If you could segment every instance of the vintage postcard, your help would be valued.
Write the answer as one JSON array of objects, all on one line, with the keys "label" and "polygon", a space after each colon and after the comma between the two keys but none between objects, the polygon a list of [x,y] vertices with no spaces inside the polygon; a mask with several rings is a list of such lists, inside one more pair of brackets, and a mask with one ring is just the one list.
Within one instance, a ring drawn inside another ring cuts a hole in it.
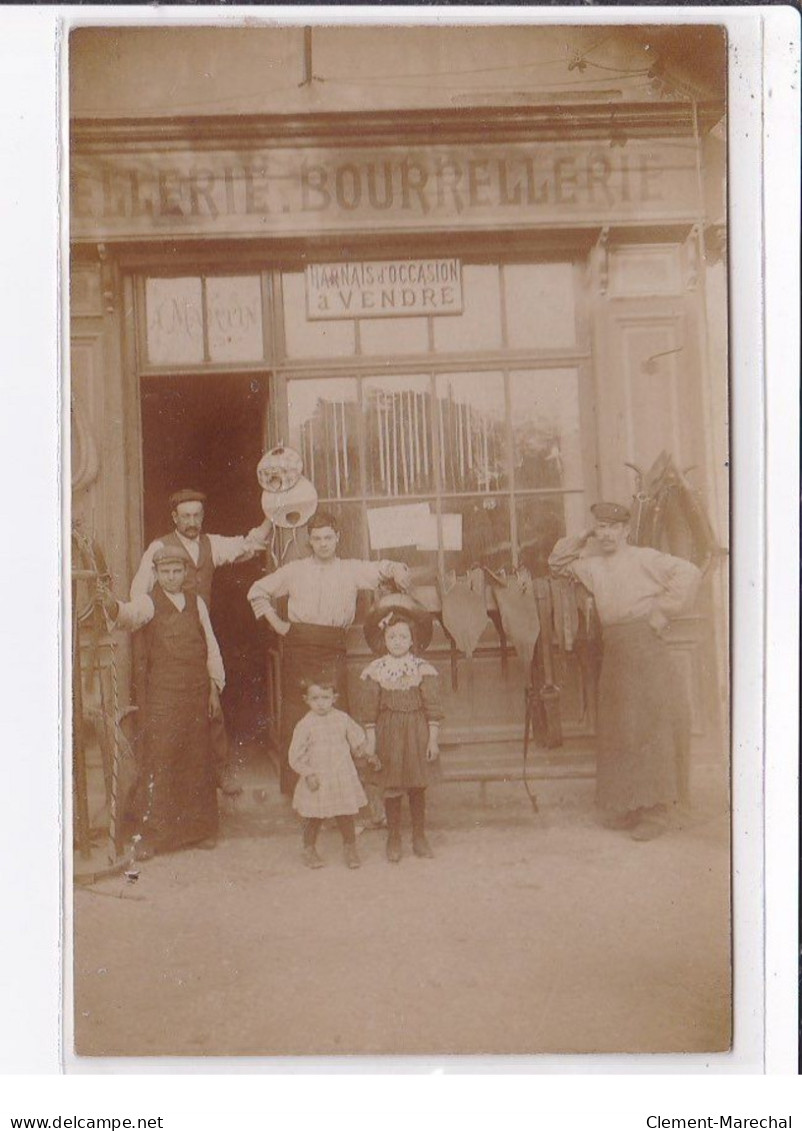
[{"label": "vintage postcard", "polygon": [[464,26],[73,26],[68,34],[72,731],[71,988],[68,1053],[90,1067],[95,1058],[284,1057],[727,1053],[733,1041],[730,801],[727,28],[716,23],[651,23],[638,22]]}]

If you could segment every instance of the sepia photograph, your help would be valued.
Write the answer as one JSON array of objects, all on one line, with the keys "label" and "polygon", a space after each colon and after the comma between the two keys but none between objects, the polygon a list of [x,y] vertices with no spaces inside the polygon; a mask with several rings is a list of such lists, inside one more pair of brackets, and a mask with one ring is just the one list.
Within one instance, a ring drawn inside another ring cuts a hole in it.
[{"label": "sepia photograph", "polygon": [[66,1054],[88,1071],[102,1058],[421,1057],[727,1053],[733,1034],[729,579],[730,506],[727,218],[727,29],[714,23],[604,23],[404,25],[73,25],[66,36],[69,324],[62,328],[69,359],[68,589],[64,597],[73,723],[66,745],[69,958]]}]

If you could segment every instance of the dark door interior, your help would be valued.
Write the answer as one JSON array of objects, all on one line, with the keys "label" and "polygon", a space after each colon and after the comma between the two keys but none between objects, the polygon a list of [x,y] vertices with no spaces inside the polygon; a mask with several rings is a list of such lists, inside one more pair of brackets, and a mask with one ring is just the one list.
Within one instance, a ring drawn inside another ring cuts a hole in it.
[{"label": "dark door interior", "polygon": [[[206,493],[205,533],[227,535],[243,534],[263,520],[255,468],[262,453],[267,400],[267,378],[249,374],[143,377],[141,387],[144,499],[144,538],[146,543],[173,528],[168,500],[171,492],[187,486]],[[227,680],[223,703],[230,738],[241,743],[257,738],[268,726],[264,642],[247,600],[247,590],[265,570],[263,554],[250,561],[216,569],[213,586],[211,617],[224,660]]]}]

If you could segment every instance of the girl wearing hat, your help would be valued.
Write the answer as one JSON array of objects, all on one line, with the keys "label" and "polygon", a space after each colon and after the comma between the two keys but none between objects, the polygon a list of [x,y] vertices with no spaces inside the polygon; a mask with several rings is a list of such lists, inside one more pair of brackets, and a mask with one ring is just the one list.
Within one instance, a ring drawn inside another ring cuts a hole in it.
[{"label": "girl wearing hat", "polygon": [[397,863],[401,858],[401,810],[404,793],[409,798],[414,854],[420,857],[433,856],[425,834],[425,795],[427,786],[439,776],[439,727],[442,717],[436,668],[416,654],[425,650],[432,638],[432,623],[429,613],[410,598],[399,596],[380,600],[366,620],[364,630],[368,644],[378,656],[362,672],[365,695],[365,711],[368,757],[377,756],[382,766],[374,780],[383,789],[388,832],[386,851],[388,862]]}]

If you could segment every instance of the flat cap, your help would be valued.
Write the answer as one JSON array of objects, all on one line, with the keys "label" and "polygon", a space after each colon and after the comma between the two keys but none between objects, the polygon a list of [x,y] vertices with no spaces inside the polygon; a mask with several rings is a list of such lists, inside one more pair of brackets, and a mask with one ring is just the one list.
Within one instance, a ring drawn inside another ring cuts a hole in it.
[{"label": "flat cap", "polygon": [[185,565],[190,562],[189,556],[183,548],[167,544],[163,544],[155,550],[152,560],[155,566],[171,563],[180,563]]},{"label": "flat cap", "polygon": [[608,502],[597,502],[591,506],[590,510],[595,519],[600,522],[609,523],[627,523],[630,519],[630,512],[628,508],[620,504]]},{"label": "flat cap", "polygon": [[173,493],[169,499],[171,510],[175,510],[181,503],[198,502],[205,505],[207,500],[206,495],[199,491],[191,489],[183,489]]}]

